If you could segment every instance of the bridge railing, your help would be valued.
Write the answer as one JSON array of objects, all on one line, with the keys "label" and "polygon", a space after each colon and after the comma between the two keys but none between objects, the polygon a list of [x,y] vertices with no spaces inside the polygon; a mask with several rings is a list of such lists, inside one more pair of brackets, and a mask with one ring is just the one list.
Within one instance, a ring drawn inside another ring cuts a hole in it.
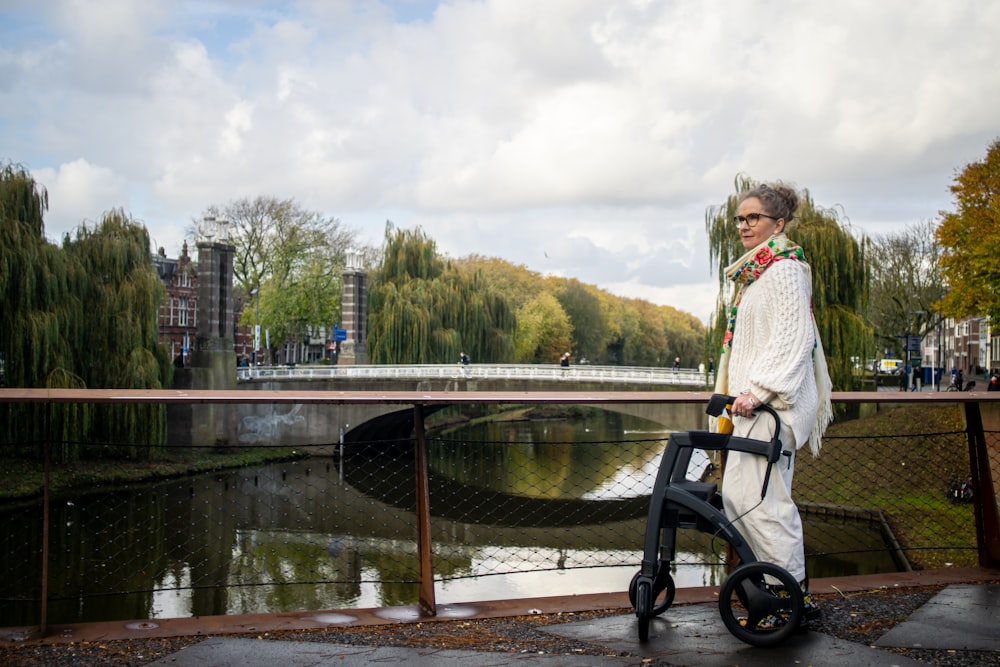
[{"label": "bridge railing", "polygon": [[714,383],[714,374],[691,368],[673,369],[669,368],[593,365],[585,364],[566,367],[544,364],[416,364],[412,365],[294,365],[237,367],[237,379],[241,382],[268,380],[352,379],[437,379],[441,378],[494,379],[521,379],[591,381],[615,383],[682,385],[703,387]]},{"label": "bridge railing", "polygon": [[[112,443],[83,443],[80,461],[59,465],[50,456],[56,441],[0,444],[0,463],[18,479],[38,474],[42,488],[0,505],[0,626],[77,622],[83,614],[104,614],[103,620],[373,606],[362,590],[382,589],[381,607],[417,600],[425,614],[436,612],[435,586],[515,573],[629,568],[629,577],[641,558],[642,534],[651,477],[655,476],[662,439],[641,431],[587,444],[582,456],[570,457],[566,442],[448,443],[446,435],[428,435],[424,421],[431,408],[455,405],[525,405],[690,404],[707,402],[707,392],[412,392],[176,391],[0,389],[0,408],[34,407],[40,421],[62,404],[365,404],[377,401],[412,411],[413,437],[405,443],[357,439],[333,456],[316,454],[323,443],[299,449],[295,459],[268,465],[240,462],[248,450],[210,443],[145,454],[136,446],[142,460],[108,459]],[[998,393],[835,393],[836,404],[908,410],[890,429],[867,427],[827,434],[819,459],[804,454],[796,459],[796,499],[805,515],[843,524],[841,535],[877,533],[880,551],[890,550],[898,568],[1000,567],[1000,524],[996,497],[1000,473],[1000,428],[997,424]],[[853,548],[821,531],[807,538],[807,566],[821,556],[835,560]],[[551,486],[572,478],[605,481],[584,496],[549,503]],[[518,493],[498,493],[491,483],[512,473],[522,461],[548,466],[509,480]],[[104,485],[66,486],[71,474],[86,480],[100,464],[115,474]],[[169,478],[178,463],[209,461],[209,473]],[[950,410],[945,428],[921,418],[932,409]],[[28,461],[23,454],[41,446],[45,462]],[[216,465],[209,455],[227,457],[232,463]],[[143,482],[129,477],[137,470],[148,473]],[[723,573],[724,562],[702,563]],[[810,569],[812,577],[832,576]]]}]

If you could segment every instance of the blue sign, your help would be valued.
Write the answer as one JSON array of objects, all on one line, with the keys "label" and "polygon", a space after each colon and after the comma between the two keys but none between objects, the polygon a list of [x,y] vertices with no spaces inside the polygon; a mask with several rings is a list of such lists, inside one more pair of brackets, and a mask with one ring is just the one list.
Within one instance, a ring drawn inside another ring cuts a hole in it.
[{"label": "blue sign", "polygon": [[347,333],[346,329],[334,328],[334,340],[339,341],[347,341]]}]

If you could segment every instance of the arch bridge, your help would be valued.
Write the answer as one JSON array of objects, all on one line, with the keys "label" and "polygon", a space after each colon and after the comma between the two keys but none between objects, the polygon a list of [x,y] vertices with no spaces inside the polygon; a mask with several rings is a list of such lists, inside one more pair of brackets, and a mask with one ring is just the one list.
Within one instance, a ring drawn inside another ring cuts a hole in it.
[{"label": "arch bridge", "polygon": [[[353,393],[358,392],[419,392],[455,394],[455,404],[466,403],[473,393],[481,404],[484,395],[520,393],[526,395],[571,393],[575,396],[600,392],[705,392],[715,380],[702,370],[582,365],[567,368],[556,365],[444,364],[428,365],[287,366],[238,368],[237,387],[240,391]],[[408,438],[413,428],[413,408],[383,403],[305,404],[250,403],[231,406],[235,413],[231,418],[209,420],[216,424],[229,424],[229,432],[216,432],[208,437],[234,445],[299,446],[368,440]],[[594,404],[600,408],[645,418],[674,431],[704,426],[705,420],[702,405],[609,402]],[[438,410],[448,406],[437,401],[428,411]],[[555,398],[548,403],[559,404]]]}]

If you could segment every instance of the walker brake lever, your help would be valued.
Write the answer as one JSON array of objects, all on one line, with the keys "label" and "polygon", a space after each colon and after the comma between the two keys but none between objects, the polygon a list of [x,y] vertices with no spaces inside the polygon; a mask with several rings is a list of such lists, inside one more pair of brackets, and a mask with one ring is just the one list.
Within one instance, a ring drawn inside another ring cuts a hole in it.
[{"label": "walker brake lever", "polygon": [[[761,499],[763,500],[766,494],[770,478],[770,474],[772,469],[773,464],[769,462],[767,466],[764,482],[762,488]],[[781,455],[788,457],[788,466],[790,470],[792,452],[788,450],[782,450]]]}]

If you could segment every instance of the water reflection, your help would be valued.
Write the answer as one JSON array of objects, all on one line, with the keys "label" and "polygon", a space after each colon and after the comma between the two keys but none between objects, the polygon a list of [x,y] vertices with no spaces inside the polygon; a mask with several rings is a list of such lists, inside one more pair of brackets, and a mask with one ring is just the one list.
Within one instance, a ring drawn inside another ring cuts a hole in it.
[{"label": "water reflection", "polygon": [[[433,471],[457,482],[514,496],[555,500],[577,499],[581,500],[612,501],[642,497],[650,494],[663,450],[669,433],[637,418],[614,413],[609,413],[585,422],[547,421],[480,422],[447,431],[429,441],[429,465]],[[709,459],[699,450],[692,459],[689,476],[696,479],[702,474]]]},{"label": "water reflection", "polygon": [[[204,475],[58,499],[51,508],[50,623],[225,614],[278,612],[415,604],[417,597],[412,449],[375,443],[354,448],[343,459],[321,458]],[[432,534],[439,603],[626,589],[639,559],[649,491],[667,435],[631,418],[609,413],[581,423],[527,422],[499,425],[501,437],[484,430],[451,433],[430,442]],[[0,512],[0,545],[8,556],[0,564],[0,626],[37,623],[38,611],[41,503]],[[678,586],[713,585],[722,582],[722,544],[703,534],[681,530],[679,548]],[[840,541],[878,549],[878,534],[853,526],[834,526],[806,521],[807,540],[830,537],[832,530]],[[888,570],[881,561],[825,559],[812,576]]]}]

